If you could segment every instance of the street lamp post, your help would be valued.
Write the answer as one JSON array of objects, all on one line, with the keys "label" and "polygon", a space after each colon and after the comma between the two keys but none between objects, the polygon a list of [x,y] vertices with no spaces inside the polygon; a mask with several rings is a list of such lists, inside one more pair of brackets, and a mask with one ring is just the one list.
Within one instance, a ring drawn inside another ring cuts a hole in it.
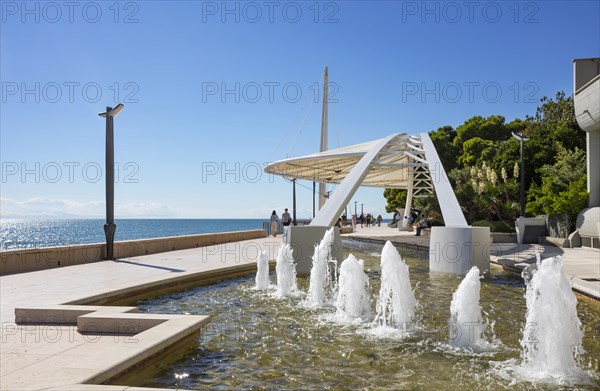
[{"label": "street lamp post", "polygon": [[363,209],[364,203],[361,203],[361,215],[365,214],[364,213],[364,210]]},{"label": "street lamp post", "polygon": [[116,225],[114,222],[114,133],[113,118],[120,113],[124,106],[120,102],[115,108],[107,107],[105,112],[99,114],[99,116],[106,118],[106,149],[105,153],[106,177],[106,223],[104,229],[106,240],[106,259],[110,260],[114,259],[113,252],[115,232],[116,232]]},{"label": "street lamp post", "polygon": [[520,146],[520,216],[525,218],[525,183],[524,160],[524,150],[523,146],[524,142],[529,140],[529,138],[525,137],[522,131],[518,134],[514,132],[511,132],[513,137],[520,141]]},{"label": "street lamp post", "polygon": [[313,209],[313,213],[312,214],[314,219],[315,215],[315,209],[316,211],[315,202],[316,184],[316,183],[317,182],[313,181]]},{"label": "street lamp post", "polygon": [[295,177],[292,181],[293,185],[293,225],[296,225],[297,220],[296,215],[296,179]]},{"label": "street lamp post", "polygon": [[355,203],[355,211],[354,215],[357,216],[357,201],[353,202]]}]

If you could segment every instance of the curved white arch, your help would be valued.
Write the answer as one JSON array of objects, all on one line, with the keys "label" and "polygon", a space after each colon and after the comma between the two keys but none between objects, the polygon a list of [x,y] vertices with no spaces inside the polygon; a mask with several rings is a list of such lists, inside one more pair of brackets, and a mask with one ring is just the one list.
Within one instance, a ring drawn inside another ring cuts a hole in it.
[{"label": "curved white arch", "polygon": [[265,172],[294,178],[312,180],[323,183],[339,183],[339,185],[311,222],[310,226],[333,226],[352,197],[360,186],[408,189],[407,207],[411,207],[412,197],[432,194],[435,188],[446,226],[464,227],[468,226],[434,146],[427,133],[412,135],[397,133],[379,140],[297,158],[287,159],[270,164],[265,168]]}]

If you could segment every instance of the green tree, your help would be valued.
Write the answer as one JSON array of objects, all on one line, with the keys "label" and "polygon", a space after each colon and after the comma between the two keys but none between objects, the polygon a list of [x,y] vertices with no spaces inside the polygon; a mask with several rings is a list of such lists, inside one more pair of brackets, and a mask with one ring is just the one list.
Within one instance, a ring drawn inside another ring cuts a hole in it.
[{"label": "green tree", "polygon": [[397,213],[396,209],[404,208],[406,204],[407,194],[407,190],[395,189],[387,189],[387,187],[384,191],[384,196],[387,202],[385,209],[387,213]]},{"label": "green tree", "polygon": [[493,115],[486,118],[480,116],[476,116],[469,119],[463,124],[456,129],[456,136],[453,143],[461,150],[463,149],[463,145],[466,141],[477,137],[486,140],[490,140],[494,141],[505,140],[510,137],[510,132],[505,123],[505,117],[498,115]]},{"label": "green tree", "polygon": [[528,193],[527,211],[534,214],[559,215],[568,215],[573,222],[580,210],[586,207],[588,199],[586,176],[586,152],[578,148],[571,151],[561,146],[554,165],[545,165],[539,170],[542,176],[541,185],[533,183]]},{"label": "green tree", "polygon": [[456,131],[450,126],[439,127],[436,131],[429,132],[429,135],[438,153],[442,164],[447,172],[457,167],[458,165],[458,157],[460,156],[461,150],[453,143],[456,136]]},{"label": "green tree", "polygon": [[529,135],[534,137],[538,135],[540,140],[546,140],[550,145],[559,142],[561,146],[571,150],[577,148],[584,149],[586,144],[583,130],[578,125],[575,116],[573,98],[572,96],[566,97],[564,91],[556,92],[555,100],[545,97],[541,99],[542,105],[537,108],[535,116],[527,119],[532,120],[535,126],[527,130]]},{"label": "green tree", "polygon": [[481,163],[486,160],[484,156],[490,154],[483,154],[488,150],[492,150],[494,146],[494,142],[490,140],[485,140],[479,137],[475,137],[467,140],[463,143],[463,154],[460,156],[459,161],[463,166],[472,166]]},{"label": "green tree", "polygon": [[584,150],[586,142],[585,132],[578,125],[575,118],[573,101],[572,97],[566,97],[564,92],[558,92],[554,100],[546,97],[541,99],[542,104],[537,108],[535,116],[526,118],[525,134],[530,140],[524,143],[526,188],[530,187],[533,182],[540,184],[542,175],[539,168],[554,164],[561,148],[572,150],[578,148]]}]

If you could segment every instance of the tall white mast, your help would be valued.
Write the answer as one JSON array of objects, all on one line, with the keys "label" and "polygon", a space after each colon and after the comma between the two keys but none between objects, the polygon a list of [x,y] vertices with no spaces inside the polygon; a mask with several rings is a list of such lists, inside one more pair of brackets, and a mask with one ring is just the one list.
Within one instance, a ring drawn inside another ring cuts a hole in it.
[{"label": "tall white mast", "polygon": [[[326,66],[324,70],[323,102],[322,109],[322,121],[321,130],[320,151],[323,152],[328,150],[328,67]],[[326,199],[327,189],[325,183],[319,183],[319,209],[321,209],[325,203]]]}]

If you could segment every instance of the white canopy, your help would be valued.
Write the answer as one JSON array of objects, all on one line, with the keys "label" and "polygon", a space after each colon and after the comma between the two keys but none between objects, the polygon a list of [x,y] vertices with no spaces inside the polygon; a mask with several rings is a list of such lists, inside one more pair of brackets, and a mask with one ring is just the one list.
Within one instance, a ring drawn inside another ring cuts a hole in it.
[{"label": "white canopy", "polygon": [[[351,170],[363,157],[367,153],[384,139],[372,141],[295,158],[284,159],[270,164],[265,168],[266,172],[276,175],[324,183],[335,184],[341,183]],[[409,185],[410,170],[422,167],[427,168],[427,163],[422,155],[424,151],[417,145],[421,142],[405,134],[399,134],[394,139],[393,143],[388,143],[385,149],[381,151],[377,160],[370,165],[369,171],[360,185],[374,187],[407,189]],[[421,183],[416,186],[415,193],[419,190],[432,194],[432,187],[430,181]]]}]

